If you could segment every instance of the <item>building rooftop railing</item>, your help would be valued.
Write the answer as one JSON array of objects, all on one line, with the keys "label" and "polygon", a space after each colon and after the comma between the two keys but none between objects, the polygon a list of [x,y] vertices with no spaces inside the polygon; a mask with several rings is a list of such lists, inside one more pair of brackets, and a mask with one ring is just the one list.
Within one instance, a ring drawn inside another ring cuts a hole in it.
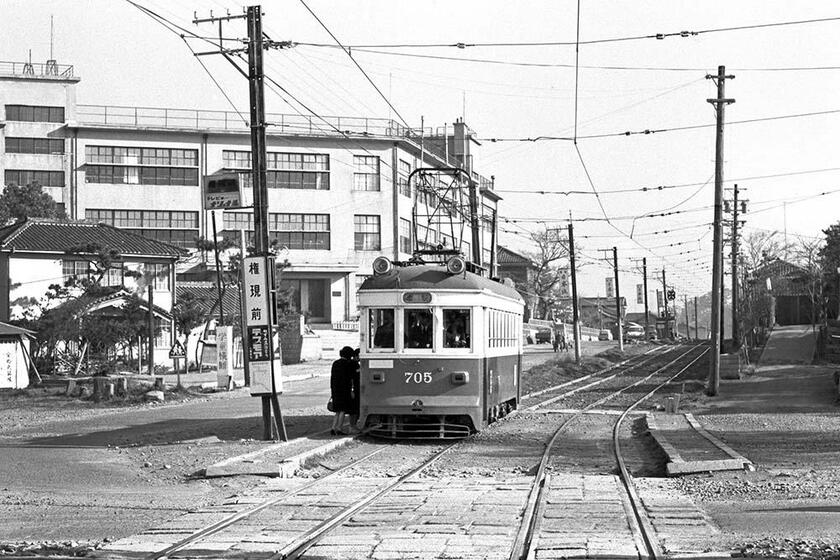
[{"label": "building rooftop railing", "polygon": [[44,63],[18,62],[0,61],[0,75],[20,77],[33,77],[42,78],[46,77],[59,78],[74,78],[74,67],[71,65],[57,64],[53,59]]},{"label": "building rooftop railing", "polygon": [[[76,110],[78,124],[90,126],[203,130],[246,132],[250,131],[249,114],[230,111],[78,104]],[[409,139],[419,144],[422,137],[430,138],[442,132],[429,127],[423,129],[406,127],[391,119],[380,118],[330,116],[317,116],[270,113],[265,116],[268,134],[282,134],[308,136],[364,138],[369,137],[402,138]],[[491,181],[473,172],[474,177],[482,187],[492,188]],[[444,157],[443,149],[436,149],[428,142],[425,149],[440,157]]]}]

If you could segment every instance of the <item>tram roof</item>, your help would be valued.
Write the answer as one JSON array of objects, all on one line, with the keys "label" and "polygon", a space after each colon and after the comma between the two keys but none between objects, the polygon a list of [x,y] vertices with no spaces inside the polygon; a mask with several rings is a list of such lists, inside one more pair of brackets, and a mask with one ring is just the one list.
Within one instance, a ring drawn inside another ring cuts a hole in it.
[{"label": "tram roof", "polygon": [[396,267],[388,274],[371,276],[365,280],[359,289],[364,290],[463,290],[486,291],[524,303],[523,299],[516,289],[505,284],[468,272],[457,274],[450,274],[443,265],[426,264],[400,267]]}]

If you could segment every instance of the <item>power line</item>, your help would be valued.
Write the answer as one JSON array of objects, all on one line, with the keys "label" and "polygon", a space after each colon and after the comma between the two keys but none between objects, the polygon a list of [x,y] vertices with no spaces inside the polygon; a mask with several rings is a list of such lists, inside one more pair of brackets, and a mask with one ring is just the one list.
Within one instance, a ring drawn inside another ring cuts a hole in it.
[{"label": "power line", "polygon": [[[768,23],[705,29],[694,31],[682,31],[663,33],[595,39],[582,41],[562,41],[476,42],[432,43],[373,44],[347,45],[351,49],[374,48],[453,48],[463,49],[475,47],[532,47],[589,45],[652,39],[661,40],[674,37],[688,38],[705,34],[798,25],[838,21],[840,17],[830,17]],[[333,45],[318,43],[297,42],[298,44],[315,47],[333,47]]]},{"label": "power line", "polygon": [[[604,195],[609,194],[618,194],[642,192],[642,193],[655,192],[672,189],[678,189],[702,186],[709,182],[700,182],[666,185],[651,186],[606,190],[601,190],[600,194]],[[731,182],[761,180],[775,178],[818,173],[840,171],[840,167],[834,167],[830,168],[825,168],[778,173],[743,177],[728,179],[724,182]],[[502,193],[527,194],[554,195],[568,196],[577,195],[593,195],[594,193],[590,191],[578,190],[555,190],[543,189],[535,190],[510,188],[512,189],[495,189],[495,192]]]},{"label": "power line", "polygon": [[338,46],[348,55],[355,65],[382,98],[407,128],[411,128],[403,117],[365,71],[353,57],[349,50],[345,47],[316,14],[310,8],[306,3],[305,0],[299,0],[300,2],[305,8],[316,20],[321,26],[332,38]]},{"label": "power line", "polygon": [[[659,133],[691,130],[705,128],[716,127],[714,123],[707,124],[689,125],[684,126],[665,128],[597,134],[573,137],[543,135],[535,137],[509,138],[480,138],[479,140],[493,143],[500,142],[527,142],[550,141],[565,141],[574,142],[579,139],[596,139],[625,136],[650,135]],[[829,110],[819,111],[746,119],[727,122],[727,125],[743,124],[809,117],[840,113],[840,109],[831,109]]]}]

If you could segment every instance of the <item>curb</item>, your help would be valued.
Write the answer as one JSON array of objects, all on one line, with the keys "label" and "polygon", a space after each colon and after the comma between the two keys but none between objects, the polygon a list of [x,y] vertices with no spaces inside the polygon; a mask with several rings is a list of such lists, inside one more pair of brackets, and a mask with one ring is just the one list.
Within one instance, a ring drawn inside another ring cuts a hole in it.
[{"label": "curb", "polygon": [[[264,461],[260,459],[261,456],[290,447],[299,446],[306,447],[308,443],[316,441],[310,437],[306,436],[300,438],[272,445],[256,451],[229,458],[209,466],[205,468],[204,478],[213,478],[242,475],[251,475],[286,478],[293,477],[296,471],[300,469],[304,462],[313,457],[325,454],[348,444],[354,440],[353,436],[342,437],[310,449],[305,449],[292,456]],[[310,435],[319,436],[329,434],[328,429]]]},{"label": "curb", "polygon": [[668,459],[666,471],[668,477],[684,474],[691,474],[718,471],[745,470],[754,470],[754,466],[749,460],[737,453],[728,446],[707,432],[691,414],[687,413],[683,415],[693,430],[731,458],[727,459],[686,461],[682,458],[679,452],[667,439],[658,427],[652,413],[648,412],[645,416],[649,432],[656,442],[666,455]]}]

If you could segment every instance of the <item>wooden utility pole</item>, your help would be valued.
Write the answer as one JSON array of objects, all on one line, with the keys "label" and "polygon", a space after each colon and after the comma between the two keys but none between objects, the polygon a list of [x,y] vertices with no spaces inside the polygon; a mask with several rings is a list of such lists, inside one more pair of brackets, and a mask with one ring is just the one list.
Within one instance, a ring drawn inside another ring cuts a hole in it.
[{"label": "wooden utility pole", "polygon": [[[221,41],[221,26],[224,21],[246,18],[247,24],[247,47],[243,49],[230,49],[217,45],[220,50],[196,55],[221,54],[241,73],[248,77],[251,139],[251,162],[253,198],[255,256],[270,257],[270,245],[268,231],[268,204],[265,107],[263,59],[265,47],[283,47],[283,44],[265,39],[262,29],[261,6],[247,6],[245,14],[193,19],[194,24],[210,22],[219,24]],[[273,293],[276,288],[273,284],[274,279],[273,258],[267,258],[261,271],[267,291],[264,295],[267,301],[269,312],[267,318],[261,318],[259,327],[243,326],[244,352],[250,352],[255,345],[251,345],[251,330],[255,328],[254,336],[263,342],[259,352],[267,354],[268,362],[269,389],[267,394],[257,393],[261,398],[263,425],[263,439],[287,439],[286,430],[279,404],[275,376],[274,317],[275,313]],[[248,69],[247,75],[230,55],[247,51]],[[253,363],[250,372],[253,376],[256,371]],[[253,395],[255,380],[251,379]],[[267,327],[263,324],[267,319]]]},{"label": "wooden utility pole", "polygon": [[154,370],[155,362],[154,357],[155,335],[154,302],[154,285],[155,279],[154,274],[147,276],[148,283],[148,300],[149,312],[147,318],[147,325],[149,342],[148,343],[148,355],[147,359],[148,363],[148,373],[150,376],[154,376]]},{"label": "wooden utility pole", "polygon": [[575,356],[576,363],[580,363],[581,357],[581,349],[578,300],[577,287],[575,257],[575,251],[573,225],[570,215],[570,222],[568,226],[568,236],[570,260],[571,285],[572,289],[573,325],[573,332]]},{"label": "wooden utility pole", "polygon": [[716,113],[716,146],[714,207],[713,230],[713,256],[711,301],[711,354],[707,387],[706,391],[709,396],[715,396],[719,393],[720,377],[720,353],[721,349],[720,330],[722,303],[721,293],[722,281],[723,254],[722,224],[721,219],[723,191],[723,139],[725,106],[735,100],[725,98],[725,79],[734,79],[734,76],[725,74],[725,66],[720,65],[717,75],[706,75],[707,79],[715,80],[717,87],[717,98],[706,100],[714,105]]},{"label": "wooden utility pole", "polygon": [[696,295],[694,298],[694,313],[695,335],[695,339],[698,340],[700,339],[699,334],[698,310],[698,300]]},{"label": "wooden utility pole", "polygon": [[686,336],[690,341],[691,337],[690,335],[689,314],[688,301],[687,294],[684,294],[684,306],[685,316],[686,332]]},{"label": "wooden utility pole", "polygon": [[732,327],[731,332],[733,347],[736,351],[740,346],[740,339],[739,316],[738,307],[739,303],[738,290],[738,255],[739,249],[738,242],[739,214],[738,185],[735,183],[733,198],[733,214],[731,248],[732,297]]},{"label": "wooden utility pole", "polygon": [[622,352],[624,348],[623,333],[623,329],[621,309],[621,302],[619,284],[619,277],[618,262],[617,247],[613,247],[614,279],[615,277],[615,300],[617,319],[617,328],[619,343],[619,348]]},{"label": "wooden utility pole", "polygon": [[645,322],[645,340],[647,340],[649,327],[649,310],[648,295],[647,274],[647,270],[646,257],[643,257],[642,261],[643,271],[643,280],[644,300]]},{"label": "wooden utility pole", "polygon": [[669,315],[667,294],[666,276],[666,272],[663,267],[662,274],[662,298],[664,310],[664,325],[663,338],[669,338],[668,321]]}]

